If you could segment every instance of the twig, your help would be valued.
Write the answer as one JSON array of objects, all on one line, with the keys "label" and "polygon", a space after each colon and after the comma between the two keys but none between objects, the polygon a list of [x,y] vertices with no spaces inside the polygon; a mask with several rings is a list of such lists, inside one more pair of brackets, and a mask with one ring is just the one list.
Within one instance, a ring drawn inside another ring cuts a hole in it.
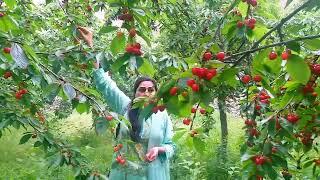
[{"label": "twig", "polygon": [[200,101],[197,105],[196,110],[196,112],[195,112],[191,123],[190,130],[192,130],[195,118],[197,113],[198,107],[199,109]]}]

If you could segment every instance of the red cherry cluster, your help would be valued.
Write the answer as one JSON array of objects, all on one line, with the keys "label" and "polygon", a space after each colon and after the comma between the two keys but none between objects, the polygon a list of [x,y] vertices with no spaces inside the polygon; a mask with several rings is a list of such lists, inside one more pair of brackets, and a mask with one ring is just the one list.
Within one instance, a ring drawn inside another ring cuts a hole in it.
[{"label": "red cherry cluster", "polygon": [[250,131],[249,132],[250,136],[254,137],[258,137],[260,134],[260,133],[256,128],[252,128],[248,130]]},{"label": "red cherry cluster", "polygon": [[261,103],[265,104],[269,104],[270,103],[269,99],[271,98],[267,93],[266,91],[261,91],[259,95],[258,94],[258,99]]},{"label": "red cherry cluster", "polygon": [[192,120],[190,118],[186,118],[183,120],[183,124],[187,125],[191,125],[190,124]]},{"label": "red cherry cluster", "polygon": [[256,122],[256,121],[248,119],[246,121],[245,119],[245,124],[249,127],[255,127],[257,125]]},{"label": "red cherry cluster", "polygon": [[118,152],[123,146],[122,144],[117,144],[119,145],[114,146],[114,152]]},{"label": "red cherry cluster", "polygon": [[12,78],[12,72],[8,71],[4,73],[3,77],[6,79],[10,78],[11,76]]},{"label": "red cherry cluster", "polygon": [[312,82],[310,82],[306,84],[302,89],[303,94],[305,95],[309,93],[310,93],[314,96],[317,96],[316,92],[314,92],[314,87],[316,87],[316,84]]},{"label": "red cherry cluster", "polygon": [[28,93],[29,92],[25,89],[22,89],[18,91],[18,93],[17,91],[15,95],[16,99],[20,100],[21,98],[22,100],[23,95]]},{"label": "red cherry cluster", "polygon": [[296,137],[301,139],[299,140],[303,143],[301,144],[307,145],[311,145],[313,143],[312,134],[311,132],[303,131],[302,131],[298,134],[296,134]]},{"label": "red cherry cluster", "polygon": [[128,21],[133,21],[133,17],[131,13],[130,15],[127,11],[127,13],[122,14],[118,16],[119,20]]},{"label": "red cherry cluster", "polygon": [[298,115],[293,113],[289,113],[291,114],[288,114],[286,119],[288,119],[286,120],[293,124],[295,123],[300,119]]},{"label": "red cherry cluster", "polygon": [[[203,108],[200,108],[199,112],[202,114],[205,114],[206,112],[207,111]],[[198,108],[193,107],[191,110],[191,113],[196,113],[197,109]]]},{"label": "red cherry cluster", "polygon": [[250,29],[254,29],[255,28],[256,20],[255,18],[251,18],[249,19],[245,19],[244,24]]},{"label": "red cherry cluster", "polygon": [[[196,76],[198,76],[199,79],[205,79],[210,81],[211,79],[217,75],[217,70],[215,68],[209,69],[205,68],[195,67],[196,68],[192,68],[192,74]],[[196,83],[190,83],[193,81],[189,81],[190,85]],[[187,84],[189,87],[188,81]]]},{"label": "red cherry cluster", "polygon": [[267,157],[266,157],[262,155],[256,155],[252,157],[252,159],[256,165],[262,165],[267,161]]},{"label": "red cherry cluster", "polygon": [[139,43],[135,43],[133,44],[129,44],[127,45],[125,51],[126,49],[126,52],[139,56],[140,56],[144,53],[141,52],[141,45]]},{"label": "red cherry cluster", "polygon": [[124,165],[126,162],[126,160],[120,155],[119,154],[116,158],[116,160],[119,164]]},{"label": "red cherry cluster", "polygon": [[257,5],[257,0],[242,0],[242,2],[247,2],[248,4],[253,6],[254,7],[258,6]]},{"label": "red cherry cluster", "polygon": [[157,113],[158,111],[163,112],[165,109],[165,105],[158,105],[154,107],[153,106],[152,111],[153,113]]}]

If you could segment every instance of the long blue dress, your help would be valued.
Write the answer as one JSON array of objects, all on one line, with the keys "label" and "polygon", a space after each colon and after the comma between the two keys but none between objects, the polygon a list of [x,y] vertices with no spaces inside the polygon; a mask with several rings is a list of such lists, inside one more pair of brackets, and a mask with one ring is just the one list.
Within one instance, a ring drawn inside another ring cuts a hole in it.
[{"label": "long blue dress", "polygon": [[[173,155],[176,147],[172,141],[173,133],[173,129],[171,120],[167,112],[163,111],[151,115],[148,119],[143,121],[142,130],[140,134],[142,141],[139,143],[125,143],[130,141],[129,128],[122,124],[120,126],[119,134],[116,140],[123,143],[123,152],[126,156],[131,157],[135,154],[135,158],[128,159],[125,166],[119,165],[115,160],[117,155],[114,153],[109,179],[114,180],[170,180],[169,160]],[[94,71],[94,82],[97,88],[102,94],[107,103],[113,111],[128,118],[128,106],[131,101],[129,97],[124,94],[117,86],[115,82],[110,77],[105,75],[104,70],[101,68]],[[144,162],[144,155],[153,147],[165,147],[166,151],[163,153],[159,154],[155,161],[149,162]],[[129,141],[120,141],[122,140],[129,140]]]}]

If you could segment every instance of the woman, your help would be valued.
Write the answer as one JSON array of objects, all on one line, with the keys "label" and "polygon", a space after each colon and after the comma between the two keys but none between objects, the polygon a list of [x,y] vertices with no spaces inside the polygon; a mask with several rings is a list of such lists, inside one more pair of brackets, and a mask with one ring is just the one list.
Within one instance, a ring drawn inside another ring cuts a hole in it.
[{"label": "woman", "polygon": [[[166,111],[160,112],[153,114],[147,119],[143,120],[142,122],[138,120],[139,112],[141,110],[132,108],[132,100],[123,93],[117,86],[115,82],[111,79],[109,75],[106,75],[103,69],[99,67],[99,63],[94,63],[95,68],[94,73],[94,82],[98,90],[102,93],[104,98],[113,111],[121,115],[124,115],[130,122],[132,128],[127,128],[124,123],[118,125],[116,136],[118,142],[120,142],[122,147],[116,150],[117,151],[114,156],[109,178],[112,180],[170,180],[169,164],[169,160],[174,154],[175,147],[172,141],[173,131],[172,123],[168,114]],[[152,78],[142,77],[137,79],[134,86],[134,98],[145,96],[150,97],[155,95],[157,88],[156,83]],[[92,37],[92,33],[85,28],[79,27],[78,29],[83,38],[89,46],[93,47]],[[133,162],[128,160],[125,162],[120,160],[133,155],[132,154],[136,155]],[[124,140],[131,140],[129,141],[122,141]]]}]

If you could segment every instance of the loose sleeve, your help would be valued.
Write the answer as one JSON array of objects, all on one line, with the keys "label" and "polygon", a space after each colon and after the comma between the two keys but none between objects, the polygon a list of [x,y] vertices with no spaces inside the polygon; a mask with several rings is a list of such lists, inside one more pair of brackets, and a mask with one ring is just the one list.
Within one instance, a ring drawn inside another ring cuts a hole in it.
[{"label": "loose sleeve", "polygon": [[113,111],[119,114],[124,115],[127,107],[130,102],[131,101],[129,97],[124,94],[117,86],[115,82],[108,76],[106,76],[104,71],[101,67],[100,69],[96,70],[93,72],[94,82],[97,88],[102,94],[106,102],[111,108]]},{"label": "loose sleeve", "polygon": [[161,154],[162,157],[159,158],[163,159],[167,159],[165,160],[172,158],[172,157],[174,154],[176,149],[176,145],[173,143],[172,139],[174,134],[173,131],[173,127],[172,122],[168,114],[167,115],[166,126],[164,136],[163,143],[161,145],[163,148],[164,146],[166,150],[165,153]]}]

